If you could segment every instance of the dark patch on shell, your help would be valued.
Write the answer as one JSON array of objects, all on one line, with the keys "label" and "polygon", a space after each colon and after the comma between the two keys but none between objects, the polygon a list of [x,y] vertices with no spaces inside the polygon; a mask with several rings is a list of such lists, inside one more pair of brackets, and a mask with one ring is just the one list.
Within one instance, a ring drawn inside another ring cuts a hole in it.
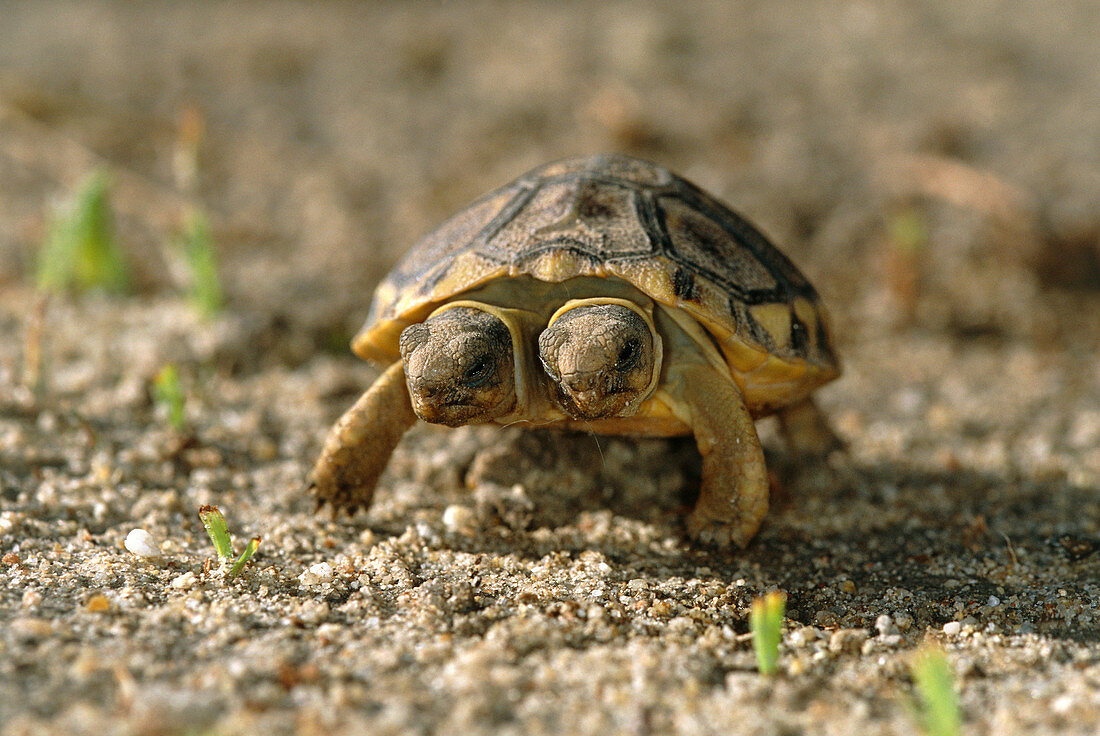
[{"label": "dark patch on shell", "polygon": [[731,296],[729,301],[731,314],[735,319],[739,333],[748,336],[752,342],[770,351],[774,351],[774,341],[769,331],[755,320],[743,301]]},{"label": "dark patch on shell", "polygon": [[677,298],[687,301],[698,301],[699,297],[699,291],[693,273],[681,266],[676,269],[673,278],[673,289]]},{"label": "dark patch on shell", "polygon": [[809,346],[809,335],[807,329],[796,313],[792,312],[791,316],[790,335],[790,347],[797,353],[804,354]]},{"label": "dark patch on shell", "polygon": [[[752,317],[747,307],[772,303],[790,304],[798,296],[817,306],[819,296],[800,271],[749,222],[701,189],[655,164],[621,155],[603,155],[555,162],[532,171],[484,197],[443,224],[411,250],[390,275],[386,303],[376,299],[365,329],[385,319],[397,318],[395,296],[415,289],[424,301],[448,296],[435,293],[435,287],[447,276],[457,255],[474,253],[493,266],[521,275],[541,254],[563,249],[581,256],[596,271],[607,265],[613,272],[633,273],[628,264],[651,260],[675,270],[670,274],[673,294],[650,293],[658,301],[682,300],[707,309],[703,296],[713,287],[729,295],[730,314],[713,313],[709,318],[726,324],[744,340],[775,354],[775,340]],[[808,335],[805,323],[793,320],[790,344],[778,352],[788,356],[806,358],[821,365],[835,363],[825,329],[819,325],[816,336]],[[464,285],[455,283],[456,296]]]}]

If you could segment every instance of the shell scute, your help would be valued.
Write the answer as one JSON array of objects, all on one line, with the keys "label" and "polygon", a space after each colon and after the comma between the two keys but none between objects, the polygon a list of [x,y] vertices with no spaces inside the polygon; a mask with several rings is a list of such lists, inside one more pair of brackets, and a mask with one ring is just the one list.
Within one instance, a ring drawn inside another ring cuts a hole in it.
[{"label": "shell scute", "polygon": [[633,205],[634,192],[623,187],[580,179],[563,179],[547,183],[534,192],[513,217],[475,249],[480,253],[502,263],[518,263],[541,251],[560,249],[574,250],[600,260],[651,254],[652,247],[646,230],[638,220]]},{"label": "shell scute", "polygon": [[670,253],[672,258],[690,270],[700,273],[745,301],[751,301],[747,295],[766,291],[769,295],[777,289],[778,281],[747,246],[729,236],[729,232],[716,221],[678,197],[662,197],[658,201],[671,244]]},{"label": "shell scute", "polygon": [[688,313],[710,332],[733,369],[780,383],[797,379],[819,385],[840,372],[829,339],[827,316],[813,287],[797,268],[752,225],[714,198],[659,165],[626,156],[609,155],[564,160],[535,169],[456,214],[412,249],[377,290],[368,321],[352,345],[362,358],[392,360],[401,328],[424,318],[436,305],[495,279],[524,276],[554,282],[581,276],[614,276],[627,282],[657,302]]}]

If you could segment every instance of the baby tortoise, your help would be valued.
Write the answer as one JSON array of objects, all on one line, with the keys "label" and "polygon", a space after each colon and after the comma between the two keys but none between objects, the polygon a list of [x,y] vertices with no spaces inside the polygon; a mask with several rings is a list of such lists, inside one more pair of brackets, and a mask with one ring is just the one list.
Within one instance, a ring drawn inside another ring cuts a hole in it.
[{"label": "baby tortoise", "polygon": [[414,247],[376,290],[369,317],[351,346],[358,356],[389,367],[332,429],[309,480],[319,502],[350,510],[369,506],[377,481],[399,439],[417,419],[450,426],[488,422],[574,428],[601,433],[652,437],[694,435],[703,463],[700,496],[686,523],[693,537],[708,543],[745,545],[757,530],[768,506],[768,476],[753,419],[777,413],[784,436],[796,452],[822,455],[838,443],[809,394],[840,374],[824,308],[811,284],[758,230],[707,193],[657,165],[621,154],[567,159],[535,169],[463,210]]}]

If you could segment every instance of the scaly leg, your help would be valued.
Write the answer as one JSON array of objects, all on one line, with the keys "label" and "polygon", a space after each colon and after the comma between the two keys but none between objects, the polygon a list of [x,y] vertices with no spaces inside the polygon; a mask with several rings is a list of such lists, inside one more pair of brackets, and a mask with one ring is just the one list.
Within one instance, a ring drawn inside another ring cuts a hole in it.
[{"label": "scaly leg", "polygon": [[811,398],[807,397],[803,401],[784,408],[777,412],[781,432],[792,455],[811,458],[825,458],[831,451],[844,449],[844,445],[840,438],[833,432],[824,414]]},{"label": "scaly leg", "polygon": [[330,431],[320,455],[309,477],[310,489],[317,499],[319,506],[327,503],[350,512],[370,506],[375,486],[399,440],[418,418],[413,411],[405,381],[402,363],[398,361],[388,368],[348,411],[343,414]]},{"label": "scaly leg", "polygon": [[697,445],[703,460],[701,490],[698,500],[687,521],[689,533],[699,541],[725,547],[730,543],[743,547],[757,531],[768,508],[769,486],[763,452],[752,419],[737,386],[729,376],[721,374],[707,364],[698,363],[682,368],[672,386],[688,409]]}]

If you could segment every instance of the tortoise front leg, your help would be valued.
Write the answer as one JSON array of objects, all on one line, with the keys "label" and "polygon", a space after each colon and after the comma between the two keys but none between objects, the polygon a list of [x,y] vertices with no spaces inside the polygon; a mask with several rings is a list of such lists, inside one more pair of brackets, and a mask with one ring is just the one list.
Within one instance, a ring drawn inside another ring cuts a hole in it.
[{"label": "tortoise front leg", "polygon": [[687,521],[689,533],[698,541],[724,546],[731,543],[743,548],[757,531],[767,511],[769,487],[764,457],[753,420],[736,385],[730,377],[705,364],[694,364],[681,369],[679,379],[674,385],[691,416],[691,424],[702,459],[702,478],[699,498]]},{"label": "tortoise front leg", "polygon": [[309,477],[309,487],[320,505],[327,503],[350,512],[370,506],[375,486],[399,440],[418,418],[413,411],[405,381],[402,363],[398,361],[388,368],[348,411],[343,414],[330,431],[322,451]]}]

